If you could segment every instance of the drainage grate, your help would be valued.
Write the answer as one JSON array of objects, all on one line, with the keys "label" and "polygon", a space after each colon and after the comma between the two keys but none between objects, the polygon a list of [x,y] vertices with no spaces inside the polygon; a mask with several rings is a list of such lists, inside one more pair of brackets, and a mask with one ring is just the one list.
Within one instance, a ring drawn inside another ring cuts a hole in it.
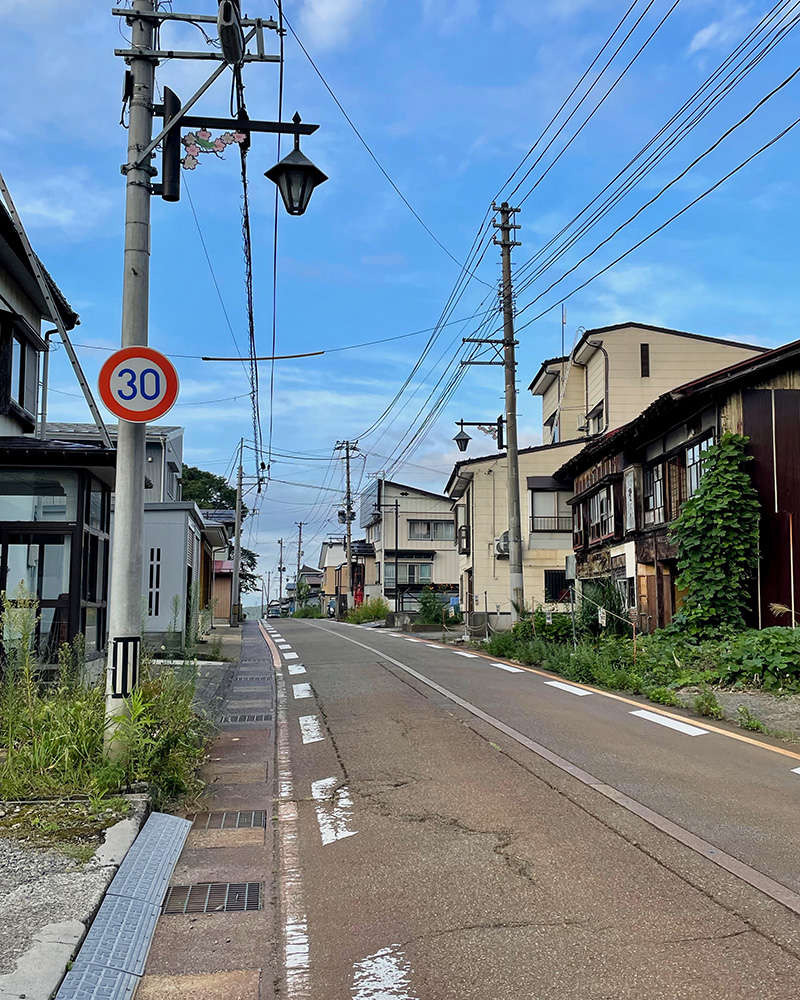
[{"label": "drainage grate", "polygon": [[162,908],[162,914],[174,914],[253,911],[261,909],[262,883],[256,882],[246,883],[203,883],[187,885],[171,886],[168,890]]},{"label": "drainage grate", "polygon": [[233,678],[233,682],[267,682],[267,675],[249,675],[247,676],[238,676]]},{"label": "drainage grate", "polygon": [[265,812],[261,810],[251,810],[247,811],[228,811],[194,814],[193,819],[193,829],[214,830],[248,828],[263,828],[265,824]]},{"label": "drainage grate", "polygon": [[220,724],[230,724],[271,721],[271,714],[242,714],[238,715],[229,715],[221,716],[219,720]]}]

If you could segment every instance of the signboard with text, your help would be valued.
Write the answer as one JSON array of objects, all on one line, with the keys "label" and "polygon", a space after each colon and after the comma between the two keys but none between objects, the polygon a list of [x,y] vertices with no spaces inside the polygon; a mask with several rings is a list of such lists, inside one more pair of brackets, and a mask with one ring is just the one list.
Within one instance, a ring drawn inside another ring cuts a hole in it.
[{"label": "signboard with text", "polygon": [[119,419],[131,422],[142,423],[158,420],[170,410],[178,397],[179,381],[177,372],[171,361],[160,352],[148,347],[139,346],[121,349],[110,356],[102,367],[98,380],[99,394],[105,406]]}]

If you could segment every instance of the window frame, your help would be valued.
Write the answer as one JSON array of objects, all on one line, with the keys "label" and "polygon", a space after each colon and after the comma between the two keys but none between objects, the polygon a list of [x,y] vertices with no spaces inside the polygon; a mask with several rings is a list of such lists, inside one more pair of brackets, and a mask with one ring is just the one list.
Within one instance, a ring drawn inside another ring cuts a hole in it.
[{"label": "window frame", "polygon": [[642,489],[644,520],[645,525],[664,523],[665,517],[665,483],[664,464],[659,461],[654,465],[644,469],[642,477]]},{"label": "window frame", "polygon": [[698,491],[704,472],[704,453],[714,444],[714,436],[713,431],[709,431],[686,447],[684,459],[686,499],[692,496]]}]

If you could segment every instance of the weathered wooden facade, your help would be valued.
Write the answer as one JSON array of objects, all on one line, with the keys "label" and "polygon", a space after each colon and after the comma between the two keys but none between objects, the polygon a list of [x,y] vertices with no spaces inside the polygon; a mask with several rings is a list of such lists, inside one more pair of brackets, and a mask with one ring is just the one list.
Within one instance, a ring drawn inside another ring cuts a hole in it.
[{"label": "weathered wooden facade", "polygon": [[681,605],[682,595],[676,584],[676,550],[668,530],[687,499],[697,490],[703,473],[703,454],[727,429],[748,436],[749,469],[761,504],[759,566],[752,590],[751,624],[758,627],[780,624],[769,605],[779,603],[795,609],[800,597],[800,540],[797,533],[800,514],[800,340],[719,371],[663,394],[634,420],[586,447],[557,471],[555,476],[574,479],[573,512],[573,544],[578,582],[614,579],[625,605],[644,632],[666,625]]}]

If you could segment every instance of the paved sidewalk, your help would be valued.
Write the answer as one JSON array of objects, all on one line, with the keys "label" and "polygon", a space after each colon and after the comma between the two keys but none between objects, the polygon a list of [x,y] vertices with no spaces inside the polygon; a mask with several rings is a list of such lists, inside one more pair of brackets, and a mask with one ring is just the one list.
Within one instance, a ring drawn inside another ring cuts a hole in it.
[{"label": "paved sidewalk", "polygon": [[[137,1000],[218,1000],[255,1000],[273,995],[275,974],[275,925],[272,903],[273,858],[271,813],[274,752],[274,670],[270,653],[255,621],[243,625],[241,656],[232,669],[220,714],[220,733],[203,773],[209,784],[194,819],[194,825],[173,876],[165,910],[160,917]],[[210,884],[225,886],[221,891],[207,889]],[[255,901],[254,893],[260,894],[256,909],[248,909]]]}]

